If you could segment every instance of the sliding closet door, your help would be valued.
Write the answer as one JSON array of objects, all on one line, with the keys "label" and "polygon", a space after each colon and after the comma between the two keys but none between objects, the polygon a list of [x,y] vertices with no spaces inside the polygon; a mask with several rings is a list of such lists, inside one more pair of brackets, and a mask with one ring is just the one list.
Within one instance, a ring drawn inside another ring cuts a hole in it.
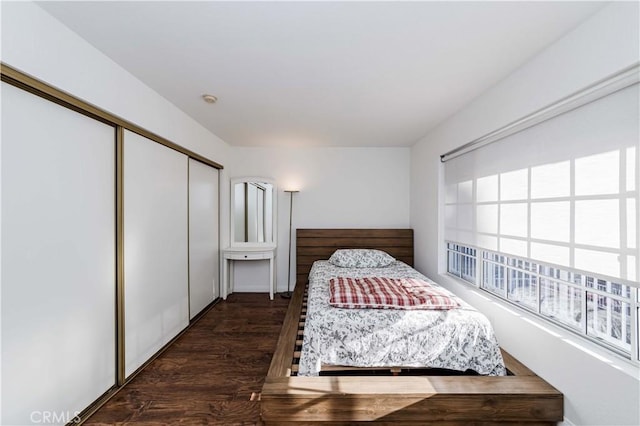
[{"label": "sliding closet door", "polygon": [[218,208],[218,170],[195,160],[189,159],[189,278],[190,320],[219,295],[219,283]]},{"label": "sliding closet door", "polygon": [[188,179],[188,157],[178,152],[129,131],[124,132],[124,243],[125,364],[125,373],[128,377],[156,352],[188,325],[189,318],[188,293]]},{"label": "sliding closet door", "polygon": [[2,424],[48,423],[66,423],[115,384],[115,163],[115,129],[109,126],[2,82],[1,183],[1,258]]}]

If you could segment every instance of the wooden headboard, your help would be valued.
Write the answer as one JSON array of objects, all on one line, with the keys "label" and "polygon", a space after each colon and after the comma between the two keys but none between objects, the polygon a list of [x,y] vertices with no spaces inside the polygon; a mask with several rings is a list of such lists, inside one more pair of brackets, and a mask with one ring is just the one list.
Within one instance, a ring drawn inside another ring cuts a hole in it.
[{"label": "wooden headboard", "polygon": [[382,250],[413,267],[414,261],[413,254],[414,250],[413,229],[296,229],[296,277],[298,283],[306,283],[312,265],[315,260],[327,260],[336,249],[353,248],[369,248]]}]

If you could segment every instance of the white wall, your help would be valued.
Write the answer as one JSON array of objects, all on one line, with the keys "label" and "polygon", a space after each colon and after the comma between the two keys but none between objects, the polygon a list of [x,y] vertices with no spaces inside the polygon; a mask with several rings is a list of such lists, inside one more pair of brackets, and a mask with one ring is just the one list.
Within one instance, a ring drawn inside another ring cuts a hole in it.
[{"label": "white wall", "polygon": [[[325,227],[346,228],[350,227],[393,228],[405,228],[409,226],[409,148],[234,148],[229,173],[231,177],[252,176],[261,176],[274,179],[278,186],[278,212],[277,291],[286,291],[287,278],[289,215],[289,195],[284,193],[284,189],[299,189],[300,193],[294,194],[293,228],[320,228]],[[268,287],[268,262],[236,262],[235,291],[266,291]],[[295,230],[292,245],[292,270],[295,271]],[[291,285],[295,285],[295,278],[292,272]]]},{"label": "white wall", "polygon": [[226,160],[229,147],[225,142],[210,132],[154,91],[32,2],[2,2],[2,45],[1,58],[3,62],[71,94],[166,138],[180,145],[215,161],[222,162]]},{"label": "white wall", "polygon": [[[640,424],[640,382],[638,378],[638,368],[551,325],[540,326],[539,320],[514,308],[505,309],[503,304],[441,274],[445,269],[443,252],[442,213],[439,201],[443,196],[441,154],[483,135],[638,61],[639,57],[639,38],[638,3],[612,3],[561,39],[543,51],[518,70],[441,124],[411,149],[411,226],[415,229],[416,247],[416,267],[424,273],[435,278],[488,315],[495,327],[500,342],[503,347],[565,394],[565,419],[575,424]],[[576,342],[587,350],[576,348]]]}]

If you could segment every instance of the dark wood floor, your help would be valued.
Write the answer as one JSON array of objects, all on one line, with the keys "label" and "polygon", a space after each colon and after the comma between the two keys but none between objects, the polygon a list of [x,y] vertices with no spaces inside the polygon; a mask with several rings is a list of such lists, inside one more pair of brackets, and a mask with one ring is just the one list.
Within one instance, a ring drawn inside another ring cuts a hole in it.
[{"label": "dark wood floor", "polygon": [[261,390],[278,338],[289,300],[277,297],[271,302],[266,294],[234,294],[216,305],[162,355],[154,361],[104,406],[86,421],[85,425],[114,424],[157,425],[166,424],[242,424],[247,425],[260,424],[260,401],[251,401],[253,393],[258,394]]}]

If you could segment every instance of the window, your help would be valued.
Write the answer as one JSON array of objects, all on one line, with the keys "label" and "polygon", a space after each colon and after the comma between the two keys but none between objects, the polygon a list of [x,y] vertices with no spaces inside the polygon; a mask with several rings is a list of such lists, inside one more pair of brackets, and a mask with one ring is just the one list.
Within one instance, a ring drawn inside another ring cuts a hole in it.
[{"label": "window", "polygon": [[595,100],[590,99],[575,107],[517,132],[446,161],[445,166],[444,221],[448,272],[484,290],[638,361],[638,333],[640,252],[639,247],[640,151],[639,86],[636,82]]},{"label": "window", "polygon": [[476,277],[476,260],[475,256],[476,250],[471,248],[455,244],[449,244],[448,259],[448,271],[468,282],[475,283]]},{"label": "window", "polygon": [[507,256],[494,252],[476,249],[449,242],[447,246],[448,258],[448,272],[475,284],[476,253],[481,252],[481,279],[477,284],[481,288],[522,307],[627,355],[632,354],[632,294],[634,289],[630,286],[559,268],[548,266],[512,256]]}]

